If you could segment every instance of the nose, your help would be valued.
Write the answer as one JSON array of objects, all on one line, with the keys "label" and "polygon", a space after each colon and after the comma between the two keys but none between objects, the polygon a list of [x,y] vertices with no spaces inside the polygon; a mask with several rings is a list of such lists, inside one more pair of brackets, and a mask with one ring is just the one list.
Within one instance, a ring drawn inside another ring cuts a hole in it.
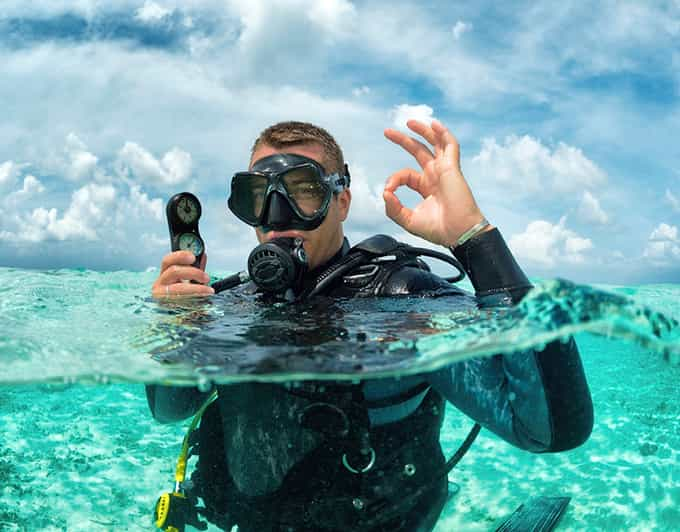
[{"label": "nose", "polygon": [[285,229],[289,227],[295,216],[295,214],[286,198],[279,191],[272,191],[269,197],[268,203],[266,206],[266,213],[263,220],[263,226],[274,229]]}]

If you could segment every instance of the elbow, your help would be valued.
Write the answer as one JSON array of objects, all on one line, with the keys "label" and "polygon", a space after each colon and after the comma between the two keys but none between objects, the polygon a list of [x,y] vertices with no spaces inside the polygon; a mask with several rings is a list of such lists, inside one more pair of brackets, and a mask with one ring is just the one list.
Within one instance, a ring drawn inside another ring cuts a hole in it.
[{"label": "elbow", "polygon": [[591,396],[583,378],[583,386],[579,393],[568,398],[564,397],[558,404],[560,406],[553,411],[552,422],[552,442],[546,452],[560,452],[574,449],[585,443],[591,435],[594,424],[594,411]]},{"label": "elbow", "polygon": [[526,429],[522,430],[515,429],[515,435],[511,442],[518,447],[533,453],[554,453],[572,450],[584,444],[590,437],[593,427],[593,411],[591,401],[584,401],[578,411],[564,412],[554,412],[549,420],[544,437],[540,437],[536,435],[528,435]]},{"label": "elbow", "polygon": [[145,385],[148,406],[153,418],[161,424],[169,424],[183,419],[183,417],[177,415],[173,412],[163,408],[162,394],[158,392],[159,385]]},{"label": "elbow", "polygon": [[548,403],[551,421],[551,432],[552,436],[550,444],[543,452],[558,452],[570,450],[580,446],[587,441],[592,432],[594,421],[594,415],[592,399],[576,344],[572,337],[565,345],[555,341],[547,347],[539,356]]},{"label": "elbow", "polygon": [[200,392],[194,388],[150,384],[146,386],[146,392],[148,405],[152,415],[156,421],[162,424],[167,424],[184,420],[193,415],[207,395]]},{"label": "elbow", "polygon": [[557,431],[555,431],[553,440],[550,446],[543,452],[560,452],[572,450],[584,444],[589,438],[593,429],[594,421],[592,403],[588,402],[588,406],[574,418],[563,421]]}]

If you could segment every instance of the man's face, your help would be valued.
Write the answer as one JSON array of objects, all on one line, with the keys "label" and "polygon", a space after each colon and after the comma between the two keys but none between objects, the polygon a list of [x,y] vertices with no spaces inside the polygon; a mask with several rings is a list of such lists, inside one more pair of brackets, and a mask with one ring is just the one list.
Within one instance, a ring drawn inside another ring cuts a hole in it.
[{"label": "man's face", "polygon": [[[342,244],[344,236],[342,226],[342,222],[346,219],[351,201],[351,194],[347,188],[333,197],[330,204],[327,216],[319,227],[311,231],[293,230],[272,231],[264,232],[261,227],[256,227],[256,234],[259,242],[262,243],[278,237],[299,237],[304,241],[303,245],[309,261],[309,268],[313,269],[327,261],[338,251]],[[258,148],[253,154],[251,161],[251,165],[261,159],[279,153],[290,153],[304,156],[319,162],[322,166],[327,167],[321,145],[314,143],[309,143],[278,149],[265,145]]]}]

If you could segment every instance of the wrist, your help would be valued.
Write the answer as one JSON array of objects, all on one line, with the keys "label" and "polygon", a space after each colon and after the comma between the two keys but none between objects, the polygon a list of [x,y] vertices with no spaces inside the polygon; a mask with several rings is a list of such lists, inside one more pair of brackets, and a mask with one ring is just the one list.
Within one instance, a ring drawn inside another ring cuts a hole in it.
[{"label": "wrist", "polygon": [[481,219],[475,223],[470,225],[464,232],[449,240],[444,244],[452,251],[475,237],[494,228],[483,215]]}]

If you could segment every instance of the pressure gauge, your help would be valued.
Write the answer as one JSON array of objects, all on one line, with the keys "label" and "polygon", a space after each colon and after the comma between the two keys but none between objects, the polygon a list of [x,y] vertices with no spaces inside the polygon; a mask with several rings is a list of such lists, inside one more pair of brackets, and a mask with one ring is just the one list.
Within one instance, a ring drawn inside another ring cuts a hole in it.
[{"label": "pressure gauge", "polygon": [[196,235],[192,233],[184,233],[178,236],[178,246],[180,250],[187,250],[192,252],[195,256],[199,256],[203,253],[204,249],[202,240]]},{"label": "pressure gauge", "polygon": [[184,223],[188,225],[192,224],[197,221],[201,214],[201,209],[200,204],[195,196],[186,193],[176,202],[176,212],[179,219]]},{"label": "pressure gauge", "polygon": [[199,232],[198,225],[202,210],[198,198],[192,194],[187,192],[183,192],[173,196],[168,202],[166,208],[166,213],[170,235],[171,243],[171,247],[173,251],[182,250],[187,250],[192,252],[196,256],[195,267],[199,266],[205,250],[205,246]]}]

